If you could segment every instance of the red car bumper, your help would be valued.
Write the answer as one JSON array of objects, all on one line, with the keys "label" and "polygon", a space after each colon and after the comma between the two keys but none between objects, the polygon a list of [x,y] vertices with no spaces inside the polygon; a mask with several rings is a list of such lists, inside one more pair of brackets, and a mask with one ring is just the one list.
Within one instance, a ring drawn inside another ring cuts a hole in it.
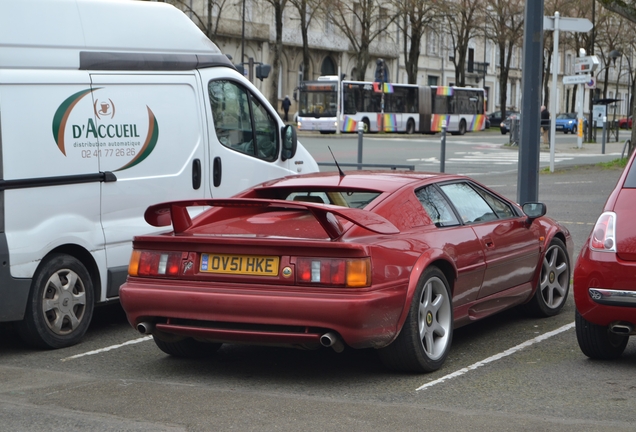
[{"label": "red car bumper", "polygon": [[369,289],[317,289],[308,287],[270,286],[249,287],[225,283],[208,284],[131,278],[120,288],[120,301],[133,328],[143,322],[151,323],[158,330],[167,333],[200,338],[212,341],[291,345],[318,344],[321,336],[330,331],[337,332],[346,344],[354,348],[381,347],[390,343],[397,334],[399,318],[405,305],[406,285]]},{"label": "red car bumper", "polygon": [[636,262],[620,260],[614,253],[591,251],[586,243],[583,248],[575,266],[573,286],[574,298],[577,310],[586,320],[597,325],[606,326],[615,322],[628,322],[636,326]]}]

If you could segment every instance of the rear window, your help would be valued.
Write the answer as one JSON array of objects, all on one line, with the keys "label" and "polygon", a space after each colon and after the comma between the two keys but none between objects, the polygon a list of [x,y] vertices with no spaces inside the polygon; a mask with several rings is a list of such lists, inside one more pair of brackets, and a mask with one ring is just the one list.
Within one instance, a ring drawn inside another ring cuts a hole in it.
[{"label": "rear window", "polygon": [[380,195],[380,192],[357,191],[295,191],[290,193],[282,199],[293,201],[300,201],[335,205],[345,207],[362,209]]}]

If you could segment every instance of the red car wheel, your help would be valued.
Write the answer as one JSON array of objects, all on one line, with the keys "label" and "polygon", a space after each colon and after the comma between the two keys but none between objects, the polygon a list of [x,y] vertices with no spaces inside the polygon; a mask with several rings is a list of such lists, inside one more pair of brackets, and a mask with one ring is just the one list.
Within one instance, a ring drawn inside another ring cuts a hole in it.
[{"label": "red car wheel", "polygon": [[581,350],[585,355],[593,359],[608,360],[614,359],[620,357],[624,351],[629,340],[629,336],[612,333],[607,326],[602,326],[591,323],[584,318],[576,311],[575,314],[575,320],[577,340]]},{"label": "red car wheel", "polygon": [[553,316],[559,313],[565,303],[569,291],[570,279],[570,263],[566,247],[560,239],[554,238],[544,256],[539,283],[535,296],[524,306],[532,315],[546,317]]},{"label": "red car wheel", "polygon": [[422,274],[412,301],[409,312],[403,327],[397,339],[387,347],[380,350],[380,357],[384,364],[391,369],[408,372],[431,372],[440,368],[448,355],[452,339],[453,323],[452,303],[448,281],[442,271],[435,267],[430,267]]}]

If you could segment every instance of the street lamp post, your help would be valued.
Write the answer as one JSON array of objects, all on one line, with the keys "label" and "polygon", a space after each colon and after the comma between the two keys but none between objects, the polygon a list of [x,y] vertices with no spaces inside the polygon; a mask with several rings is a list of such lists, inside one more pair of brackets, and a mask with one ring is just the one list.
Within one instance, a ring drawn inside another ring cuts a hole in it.
[{"label": "street lamp post", "polygon": [[617,142],[618,142],[618,126],[616,122],[616,111],[618,100],[618,96],[620,73],[620,68],[622,67],[622,53],[616,49],[609,52],[609,57],[612,61],[615,68],[616,64],[616,59],[620,57],[621,61],[619,63],[619,69],[617,73],[616,90],[614,96],[615,101],[614,103],[613,110],[612,123],[610,129],[610,138],[613,131]]}]

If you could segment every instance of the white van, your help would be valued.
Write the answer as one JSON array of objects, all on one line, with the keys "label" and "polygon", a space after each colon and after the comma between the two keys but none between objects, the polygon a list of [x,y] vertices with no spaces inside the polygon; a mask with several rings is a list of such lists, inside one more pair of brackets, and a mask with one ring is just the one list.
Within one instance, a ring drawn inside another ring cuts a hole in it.
[{"label": "white van", "polygon": [[133,236],[154,230],[143,219],[144,210],[151,204],[173,200],[229,196],[257,183],[286,175],[318,171],[317,163],[297,141],[294,129],[284,125],[274,108],[216,47],[181,11],[163,3],[120,0],[0,0],[0,322],[13,321],[24,340],[35,347],[58,348],[78,343],[88,327],[95,305],[117,299],[119,287],[126,277]]}]

